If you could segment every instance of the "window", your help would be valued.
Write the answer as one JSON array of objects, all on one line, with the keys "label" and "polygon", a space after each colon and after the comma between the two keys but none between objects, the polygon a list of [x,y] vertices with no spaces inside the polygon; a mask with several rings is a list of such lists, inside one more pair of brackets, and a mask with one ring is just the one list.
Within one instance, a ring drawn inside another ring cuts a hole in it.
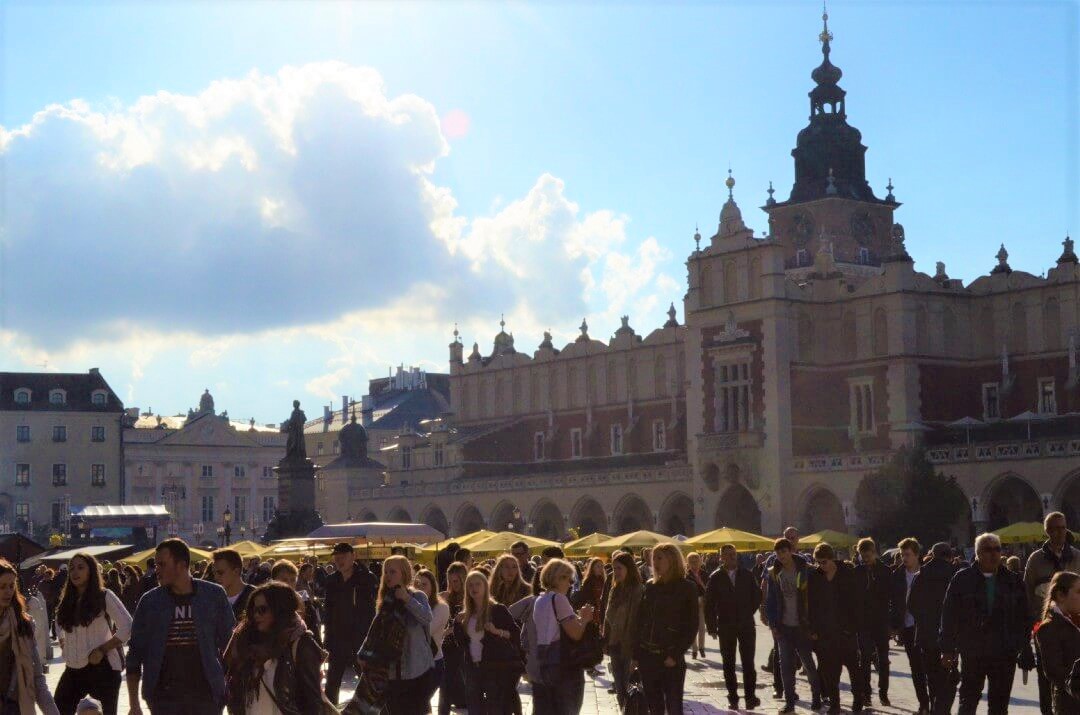
[{"label": "window", "polygon": [[1053,378],[1039,378],[1038,383],[1038,410],[1040,414],[1052,415],[1056,413],[1055,383]]},{"label": "window", "polygon": [[263,478],[272,478],[273,474],[272,471],[272,467],[268,466],[264,466],[262,472]]},{"label": "window", "polygon": [[62,390],[57,389],[49,392],[49,403],[52,405],[64,405],[66,402],[66,393]]},{"label": "window", "polygon": [[17,503],[15,509],[16,520],[28,525],[30,518],[30,503]]},{"label": "window", "polygon": [[866,265],[870,263],[870,252],[868,248],[864,247],[860,247],[858,250],[857,259],[857,263],[862,265]]},{"label": "window", "polygon": [[93,426],[91,433],[91,442],[105,442],[105,428],[102,426]]},{"label": "window", "polygon": [[107,400],[107,394],[103,391],[95,391],[92,395],[91,400],[93,406],[98,407],[105,407]]},{"label": "window", "polygon": [[666,450],[666,426],[663,420],[655,420],[653,423],[652,436],[653,434],[653,447],[654,451],[662,451]]},{"label": "window", "polygon": [[93,464],[91,471],[91,486],[103,487],[106,484],[105,469],[105,464]]},{"label": "window", "polygon": [[275,496],[263,496],[263,501],[262,516],[263,522],[268,523],[272,520],[275,510]]},{"label": "window", "polygon": [[317,444],[316,451],[316,455],[322,455],[324,452],[324,443],[322,442],[318,442]]},{"label": "window", "polygon": [[31,400],[31,391],[24,389],[15,390],[15,403],[19,405],[28,405]]},{"label": "window", "polygon": [[581,458],[583,454],[582,449],[582,430],[579,428],[574,428],[570,430],[571,458]]},{"label": "window", "polygon": [[535,432],[533,441],[534,451],[534,460],[541,461],[545,458],[545,434],[542,432]]},{"label": "window", "polygon": [[56,500],[51,503],[51,519],[50,524],[55,528],[59,528],[65,525],[66,519],[66,502],[63,500]]},{"label": "window", "polygon": [[54,486],[63,486],[67,484],[67,475],[66,464],[59,463],[53,465],[52,469],[53,473],[52,482]]},{"label": "window", "polygon": [[243,465],[234,465],[234,478],[246,478],[246,467]]},{"label": "window", "polygon": [[611,426],[610,433],[610,449],[612,455],[619,455],[623,453],[623,432],[621,424],[615,424]]},{"label": "window", "polygon": [[234,495],[233,516],[234,522],[241,524],[247,524],[247,495]]},{"label": "window", "polygon": [[67,436],[66,430],[66,426],[53,426],[53,442],[66,442]]},{"label": "window", "polygon": [[717,432],[738,432],[752,430],[750,366],[748,362],[721,364],[716,367],[716,380],[717,386],[715,423]]},{"label": "window", "polygon": [[31,468],[29,464],[22,463],[16,464],[15,475],[15,482],[16,486],[29,486],[30,480]]},{"label": "window", "polygon": [[213,465],[201,465],[201,477],[213,477]]},{"label": "window", "polygon": [[203,495],[201,501],[201,521],[204,523],[215,523],[214,506],[214,495]]},{"label": "window", "polygon": [[21,425],[16,427],[16,436],[17,442],[21,442],[23,443],[31,441],[30,432],[30,427],[27,425]]},{"label": "window", "polygon": [[444,465],[444,446],[441,444],[435,444],[433,448],[433,465],[436,467],[440,467]]},{"label": "window", "polygon": [[850,384],[849,404],[850,408],[850,434],[855,435],[862,435],[873,434],[875,430],[873,391],[873,382],[869,380],[862,380]]},{"label": "window", "polygon": [[984,383],[982,386],[983,416],[985,420],[995,420],[1000,418],[1000,408],[999,383]]},{"label": "window", "polygon": [[332,450],[333,454],[339,454],[340,450],[340,442],[339,440],[335,440],[333,441]]},{"label": "window", "polygon": [[403,446],[401,449],[401,469],[411,469],[411,447]]}]

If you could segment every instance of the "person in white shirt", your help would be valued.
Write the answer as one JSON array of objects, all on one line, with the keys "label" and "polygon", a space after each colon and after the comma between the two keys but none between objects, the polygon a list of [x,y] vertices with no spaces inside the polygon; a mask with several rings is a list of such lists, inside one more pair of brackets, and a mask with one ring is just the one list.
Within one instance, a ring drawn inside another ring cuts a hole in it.
[{"label": "person in white shirt", "polygon": [[434,573],[426,569],[422,569],[416,573],[413,586],[427,597],[432,615],[430,626],[430,636],[435,649],[434,662],[434,676],[431,680],[431,692],[428,698],[428,702],[441,685],[444,673],[445,665],[443,654],[443,642],[452,629],[450,625],[450,607],[438,594],[437,582]]},{"label": "person in white shirt", "polygon": [[65,665],[55,692],[55,700],[60,713],[72,713],[83,696],[89,695],[101,701],[104,715],[115,715],[123,667],[122,648],[130,636],[132,619],[120,600],[112,591],[105,589],[99,564],[93,556],[79,552],[69,560],[67,580],[61,592],[56,612],[56,625]]}]

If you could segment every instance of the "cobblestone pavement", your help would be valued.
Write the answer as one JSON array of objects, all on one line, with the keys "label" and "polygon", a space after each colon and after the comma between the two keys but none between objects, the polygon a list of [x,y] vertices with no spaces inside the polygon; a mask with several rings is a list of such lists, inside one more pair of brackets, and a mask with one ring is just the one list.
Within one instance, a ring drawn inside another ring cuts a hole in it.
[{"label": "cobblestone pavement", "polygon": [[[704,660],[689,660],[684,708],[685,715],[710,715],[736,712],[728,709],[720,661],[715,639],[710,639]],[[916,712],[917,708],[906,657],[902,649],[894,647],[891,652],[891,680],[890,691],[891,707],[885,708],[876,705],[866,712],[893,715]],[[611,683],[606,666],[598,677],[586,679],[585,700],[581,715],[617,715],[618,709],[614,696],[606,692]],[[1039,715],[1038,695],[1034,672],[1025,686],[1018,672],[1009,711],[1010,715]],[[752,712],[776,714],[783,702],[772,699],[772,676],[758,670],[757,692],[763,706]],[[768,630],[758,626],[757,665],[763,664],[772,644]],[[58,657],[53,657],[47,678],[51,689],[55,689],[64,665]],[[800,702],[799,712],[809,713],[809,685],[801,678],[798,693],[806,699]],[[841,686],[841,700],[846,712],[851,702],[850,690],[845,673]],[[121,688],[119,713],[127,713],[129,709],[125,683]],[[525,712],[532,712],[528,685],[522,684],[521,689]],[[342,699],[350,697],[356,680],[347,678],[342,687]],[[977,712],[986,713],[985,700]],[[59,656],[59,648],[54,645],[54,653]],[[872,678],[876,693],[876,673]],[[150,713],[144,703],[143,712]]]}]

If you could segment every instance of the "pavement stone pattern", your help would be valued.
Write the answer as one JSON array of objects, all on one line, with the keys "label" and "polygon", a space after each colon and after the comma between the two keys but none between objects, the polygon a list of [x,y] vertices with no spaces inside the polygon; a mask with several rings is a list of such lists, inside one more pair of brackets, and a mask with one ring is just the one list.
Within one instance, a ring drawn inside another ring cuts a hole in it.
[{"label": "pavement stone pattern", "polygon": [[[710,715],[751,712],[744,710],[733,711],[727,708],[726,688],[723,682],[721,662],[715,639],[708,639],[705,659],[689,659],[684,704],[684,715]],[[917,712],[917,705],[904,650],[894,646],[890,653],[890,708],[877,705],[876,674],[872,675],[875,705],[863,712],[887,715],[898,715]],[[597,677],[587,677],[582,715],[618,715],[619,710],[614,696],[606,691],[612,685],[606,663]],[[773,644],[768,629],[759,625],[756,656],[758,669],[757,691],[763,705],[752,712],[772,715],[778,712],[784,702],[772,699],[772,675],[759,670]],[[1038,692],[1034,671],[1030,676],[1029,683],[1023,684],[1019,670],[1015,679],[1009,711],[1010,715],[1039,715]],[[58,646],[54,642],[53,653],[47,678],[51,690],[55,690],[64,667]],[[809,686],[804,678],[800,678],[798,693],[804,700],[800,701],[798,712],[809,713]],[[841,700],[846,713],[851,703],[850,689],[845,672],[841,682]],[[355,677],[350,673],[342,684],[341,697],[347,700],[355,686]],[[520,688],[525,713],[531,713],[531,699],[528,685],[523,683]],[[121,687],[119,714],[129,713],[129,704],[125,682]],[[980,714],[987,713],[985,699],[978,710]],[[149,708],[143,702],[142,711],[149,715]],[[432,702],[434,712],[437,699]]]}]

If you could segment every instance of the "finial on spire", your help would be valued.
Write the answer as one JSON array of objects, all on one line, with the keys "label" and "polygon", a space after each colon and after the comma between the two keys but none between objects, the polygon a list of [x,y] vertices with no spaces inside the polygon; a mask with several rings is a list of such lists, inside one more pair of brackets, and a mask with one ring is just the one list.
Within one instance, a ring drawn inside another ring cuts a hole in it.
[{"label": "finial on spire", "polygon": [[774,195],[775,191],[773,187],[772,181],[770,181],[768,191],[767,189],[768,198],[765,205],[769,206],[775,205],[776,202],[773,195]]},{"label": "finial on spire", "polygon": [[699,225],[695,224],[695,231],[694,235],[695,247],[695,252],[700,252],[700,245],[701,237],[698,226]]},{"label": "finial on spire", "polygon": [[587,322],[585,318],[583,318],[582,322],[579,328],[581,332],[583,337],[587,337],[588,335],[587,330],[588,332],[588,327]]},{"label": "finial on spire", "polygon": [[455,344],[460,342],[460,335],[457,321],[455,323],[453,333],[454,340]]},{"label": "finial on spire", "polygon": [[728,174],[728,178],[726,179],[725,184],[729,191],[729,200],[733,200],[733,188],[735,184],[735,181],[732,175],[732,171],[729,165]]},{"label": "finial on spire", "polygon": [[823,44],[823,52],[828,55],[829,49],[829,42],[834,38],[828,27],[828,16],[826,4],[823,1],[823,13],[822,17],[823,23],[823,31],[819,34],[819,39]]},{"label": "finial on spire", "polygon": [[500,328],[502,332],[504,332],[505,326],[505,316],[503,312],[500,317]]},{"label": "finial on spire", "polygon": [[893,189],[895,188],[892,183],[891,176],[888,183],[886,187],[888,193],[885,200],[889,202],[895,202],[895,198],[893,194]]},{"label": "finial on spire", "polygon": [[672,301],[669,307],[669,309],[667,312],[668,320],[663,327],[667,328],[674,327],[678,327],[678,323],[676,319],[676,310]]}]

